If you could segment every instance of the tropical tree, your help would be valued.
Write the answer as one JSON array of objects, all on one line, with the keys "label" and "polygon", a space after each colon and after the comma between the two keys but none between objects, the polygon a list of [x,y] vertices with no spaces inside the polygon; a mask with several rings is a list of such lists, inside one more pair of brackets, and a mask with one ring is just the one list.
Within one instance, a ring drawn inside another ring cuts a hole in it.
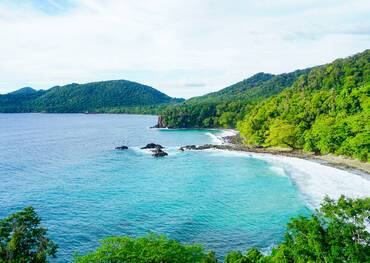
[{"label": "tropical tree", "polygon": [[32,207],[28,207],[23,210],[1,220],[0,221],[0,262],[47,262],[47,256],[55,257],[57,250],[57,245],[47,237],[47,229],[40,226],[41,219],[38,216]]}]

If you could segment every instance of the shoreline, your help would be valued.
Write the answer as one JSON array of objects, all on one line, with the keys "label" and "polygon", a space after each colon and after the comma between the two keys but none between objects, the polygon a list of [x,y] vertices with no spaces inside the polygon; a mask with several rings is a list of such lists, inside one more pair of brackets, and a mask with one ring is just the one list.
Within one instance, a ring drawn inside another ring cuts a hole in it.
[{"label": "shoreline", "polygon": [[370,196],[370,177],[363,173],[359,174],[352,171],[339,169],[335,167],[324,165],[319,162],[307,159],[262,153],[231,151],[212,149],[208,149],[203,151],[205,152],[221,156],[225,158],[251,158],[260,160],[269,164],[269,168],[278,176],[288,177],[299,191],[303,202],[311,209],[318,208],[326,195],[335,200],[342,195],[352,198],[364,198]]},{"label": "shoreline", "polygon": [[221,131],[229,133],[231,132],[235,135],[222,135],[218,137],[220,140],[220,144],[208,144],[197,146],[197,150],[215,149],[229,151],[264,154],[279,156],[293,157],[315,162],[324,165],[354,173],[370,176],[370,163],[365,162],[355,159],[349,157],[341,156],[337,156],[332,154],[326,155],[317,155],[313,153],[305,152],[301,150],[284,148],[274,147],[265,148],[261,147],[252,147],[243,145],[238,131],[233,129],[217,129]]},{"label": "shoreline", "polygon": [[206,144],[197,146],[191,145],[180,147],[180,150],[200,150],[215,149],[227,151],[244,152],[249,153],[266,154],[278,156],[293,157],[319,163],[319,164],[354,173],[362,175],[370,176],[370,163],[365,162],[345,156],[337,156],[333,154],[321,155],[316,154],[297,149],[293,149],[277,147],[270,147],[266,148],[262,147],[253,147],[244,145],[238,131],[230,128],[163,128],[151,127],[152,129],[167,130],[206,130],[221,131],[223,134],[216,136],[219,141],[219,144]]}]

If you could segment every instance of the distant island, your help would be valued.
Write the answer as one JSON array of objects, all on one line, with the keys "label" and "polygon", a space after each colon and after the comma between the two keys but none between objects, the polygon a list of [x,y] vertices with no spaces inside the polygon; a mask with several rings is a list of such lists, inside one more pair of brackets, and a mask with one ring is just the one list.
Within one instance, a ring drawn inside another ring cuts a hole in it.
[{"label": "distant island", "polygon": [[0,112],[6,113],[27,112],[69,113],[134,113],[153,114],[157,113],[159,108],[169,104],[175,104],[184,101],[184,99],[173,98],[157,90],[152,87],[125,80],[113,80],[109,81],[105,81],[82,84],[73,83],[65,86],[56,86],[47,90],[36,90],[30,87],[26,87],[4,95],[0,95]]}]

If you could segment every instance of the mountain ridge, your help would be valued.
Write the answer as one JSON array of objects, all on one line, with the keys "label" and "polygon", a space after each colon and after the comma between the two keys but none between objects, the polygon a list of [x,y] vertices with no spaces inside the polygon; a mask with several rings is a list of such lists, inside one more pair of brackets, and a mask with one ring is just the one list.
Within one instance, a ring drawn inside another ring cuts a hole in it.
[{"label": "mountain ridge", "polygon": [[144,85],[137,82],[120,79],[116,80],[99,81],[81,84],[73,83],[61,86],[55,86],[47,90],[37,90],[30,88],[24,88],[0,96],[0,112],[60,112],[67,113],[92,111],[93,112],[107,112],[114,111],[118,112],[122,111],[127,113],[130,112],[130,108],[149,107],[182,102],[184,99],[173,98],[150,86]]},{"label": "mountain ridge", "polygon": [[[8,94],[14,94],[12,95],[21,94],[29,94],[37,92],[37,90],[36,90],[31,87],[24,87],[22,88],[21,88],[17,90],[7,93]],[[5,93],[4,95],[6,95]]]}]

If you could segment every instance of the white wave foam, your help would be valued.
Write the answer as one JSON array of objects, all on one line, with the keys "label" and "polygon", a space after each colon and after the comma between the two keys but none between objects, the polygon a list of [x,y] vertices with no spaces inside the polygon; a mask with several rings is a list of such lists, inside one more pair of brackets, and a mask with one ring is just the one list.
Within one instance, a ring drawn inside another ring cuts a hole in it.
[{"label": "white wave foam", "polygon": [[211,143],[213,144],[217,144],[219,145],[223,143],[222,137],[209,132],[208,132],[205,134],[211,138]]},{"label": "white wave foam", "polygon": [[227,129],[229,130],[224,129],[226,130],[221,130],[220,129],[221,133],[219,136],[224,137],[229,136],[233,136],[239,134],[239,132],[235,130]]},{"label": "white wave foam", "polygon": [[157,128],[147,127],[147,129],[155,131],[157,130],[161,131],[159,130],[169,130],[169,128],[168,127],[162,128]]},{"label": "white wave foam", "polygon": [[131,148],[134,152],[142,154],[152,154],[151,150],[149,149],[141,149],[141,147],[130,147],[130,150]]},{"label": "white wave foam", "polygon": [[270,171],[271,170],[275,173],[282,176],[287,176],[287,172],[286,172],[285,168],[277,165],[273,165],[270,167]]},{"label": "white wave foam", "polygon": [[327,166],[311,161],[297,158],[266,155],[261,155],[258,157],[270,162],[274,163],[278,162],[285,165],[285,169],[288,173],[291,179],[296,183],[300,190],[305,196],[309,204],[314,207],[318,207],[326,195],[332,198],[336,199],[343,195],[354,198],[369,197],[370,195],[370,178],[342,170]]},{"label": "white wave foam", "polygon": [[217,144],[219,145],[224,143],[223,138],[223,137],[232,136],[238,134],[238,132],[233,130],[214,130],[218,132],[217,133],[213,133],[209,132],[206,133],[207,136],[211,137],[212,142],[213,144]]},{"label": "white wave foam", "polygon": [[167,152],[169,157],[172,157],[177,155],[181,153],[181,151],[179,151],[179,147],[167,147],[163,150]]},{"label": "white wave foam", "polygon": [[272,169],[277,169],[290,177],[304,196],[308,204],[313,207],[318,207],[326,195],[335,199],[343,195],[347,197],[356,198],[370,197],[370,177],[367,175],[362,175],[324,165],[313,161],[292,157],[278,156],[266,154],[250,153],[236,152],[216,150],[210,150],[210,151],[227,156],[246,156],[261,159],[267,161],[272,165]]}]

